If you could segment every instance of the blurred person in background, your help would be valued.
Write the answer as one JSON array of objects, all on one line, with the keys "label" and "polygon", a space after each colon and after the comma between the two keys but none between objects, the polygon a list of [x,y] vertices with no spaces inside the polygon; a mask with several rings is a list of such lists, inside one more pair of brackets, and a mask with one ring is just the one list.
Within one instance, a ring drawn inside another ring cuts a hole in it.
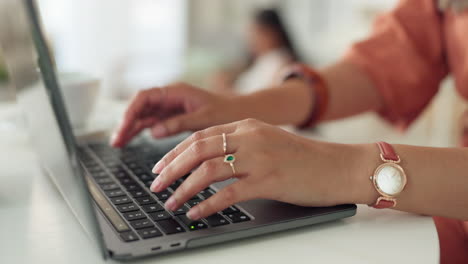
[{"label": "blurred person in background", "polygon": [[[418,117],[438,91],[441,81],[449,74],[453,74],[459,95],[468,100],[468,1],[401,0],[395,9],[377,19],[372,35],[367,39],[353,45],[344,57],[328,67],[316,70],[305,65],[296,65],[280,84],[252,94],[226,97],[181,83],[147,90],[137,95],[130,105],[119,128],[112,141],[113,147],[123,147],[144,128],[151,128],[154,138],[166,137],[184,131],[198,131],[181,143],[155,165],[153,172],[159,175],[150,187],[155,193],[163,190],[173,182],[193,170],[188,178],[166,203],[168,210],[175,210],[191,197],[213,183],[235,177],[236,181],[190,210],[186,215],[194,220],[208,216],[238,202],[259,198],[276,200],[304,206],[327,206],[352,203],[369,205],[378,208],[391,208],[407,212],[433,216],[439,236],[441,263],[468,263],[468,221],[468,193],[468,148],[439,148],[379,143],[350,145],[316,141],[291,134],[270,124],[291,124],[304,128],[313,126],[320,122],[344,118],[368,111],[374,111],[400,129],[405,129]],[[387,194],[375,183],[379,166],[394,166],[383,179],[393,194]],[[223,152],[223,144],[227,139],[227,150]],[[462,124],[468,126],[465,115]]]},{"label": "blurred person in background", "polygon": [[246,94],[270,87],[277,79],[280,72],[284,67],[296,61],[300,60],[298,53],[287,29],[277,10],[273,9],[265,9],[256,11],[249,28],[247,44],[248,46],[248,56],[244,65],[235,69],[221,71],[215,74],[211,79],[211,89],[218,92],[231,94],[236,93]]}]

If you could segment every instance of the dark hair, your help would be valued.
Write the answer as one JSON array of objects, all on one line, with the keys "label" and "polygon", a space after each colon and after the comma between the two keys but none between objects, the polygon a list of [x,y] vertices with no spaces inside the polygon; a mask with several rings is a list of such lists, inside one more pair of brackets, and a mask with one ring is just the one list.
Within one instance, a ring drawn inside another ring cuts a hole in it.
[{"label": "dark hair", "polygon": [[267,28],[276,33],[282,43],[284,47],[290,55],[292,60],[297,61],[301,59],[294,44],[277,10],[275,9],[262,9],[264,10],[259,10],[255,12],[254,18],[254,22],[259,25]]}]

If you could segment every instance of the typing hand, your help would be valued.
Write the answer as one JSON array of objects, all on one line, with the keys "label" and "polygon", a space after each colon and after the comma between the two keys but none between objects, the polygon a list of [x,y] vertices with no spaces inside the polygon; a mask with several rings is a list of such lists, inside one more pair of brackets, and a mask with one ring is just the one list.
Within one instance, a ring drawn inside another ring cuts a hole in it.
[{"label": "typing hand", "polygon": [[[146,128],[151,128],[152,134],[155,138],[161,138],[169,136],[185,131],[194,131],[225,122],[234,121],[229,119],[234,117],[229,117],[229,108],[227,103],[227,99],[209,92],[182,83],[178,83],[167,87],[149,89],[140,92],[134,97],[125,113],[123,121],[112,137],[111,144],[114,147],[123,147],[134,137]],[[225,115],[220,115],[222,111]]]},{"label": "typing hand", "polygon": [[[259,198],[276,200],[306,206],[328,206],[351,201],[350,195],[352,191],[348,177],[350,166],[344,166],[359,155],[360,151],[344,145],[326,143],[309,140],[256,120],[246,120],[209,128],[195,133],[170,152],[154,167],[153,172],[159,175],[150,187],[153,192],[159,192],[194,169],[190,175],[172,195],[166,203],[167,210],[176,210],[188,200],[211,184],[233,178],[237,180],[190,210],[187,216],[193,220],[209,216],[239,202]],[[226,157],[223,148],[223,132],[226,139]],[[233,162],[234,170],[227,161]]]}]

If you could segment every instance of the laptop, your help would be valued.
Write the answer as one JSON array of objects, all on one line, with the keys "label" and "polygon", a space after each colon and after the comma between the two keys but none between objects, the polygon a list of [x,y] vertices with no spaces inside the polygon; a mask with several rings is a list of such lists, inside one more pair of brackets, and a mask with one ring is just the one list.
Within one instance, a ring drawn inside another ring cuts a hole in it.
[{"label": "laptop", "polygon": [[291,229],[353,216],[356,212],[356,205],[342,205],[331,207],[304,207],[268,200],[256,200],[239,203],[205,219],[190,221],[185,215],[188,209],[211,196],[231,181],[216,183],[196,195],[180,209],[174,212],[165,210],[163,204],[185,179],[179,180],[160,193],[151,193],[149,187],[155,176],[151,171],[152,166],[187,135],[183,135],[164,140],[152,140],[143,136],[136,139],[126,148],[119,150],[108,147],[107,140],[89,141],[78,140],[73,133],[61,94],[51,56],[43,36],[37,7],[34,0],[3,0],[0,4],[0,46],[8,66],[10,76],[16,88],[18,102],[23,108],[31,139],[44,171],[55,184],[86,234],[102,251],[104,256],[120,260],[127,260],[195,248],[242,238]]}]

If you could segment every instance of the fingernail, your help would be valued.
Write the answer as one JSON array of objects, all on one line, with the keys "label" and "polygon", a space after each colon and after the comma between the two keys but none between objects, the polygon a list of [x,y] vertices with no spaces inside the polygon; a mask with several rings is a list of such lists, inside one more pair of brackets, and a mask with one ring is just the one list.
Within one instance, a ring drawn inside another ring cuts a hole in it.
[{"label": "fingernail", "polygon": [[158,192],[159,188],[161,187],[162,183],[159,179],[159,177],[155,179],[152,184],[150,188],[151,191],[154,192]]},{"label": "fingernail", "polygon": [[200,219],[200,215],[199,208],[197,207],[195,207],[191,209],[187,212],[186,216],[190,219],[192,220],[196,220]]},{"label": "fingernail", "polygon": [[160,166],[161,168],[161,160],[157,162],[153,168],[152,171],[154,174],[159,174],[161,169]]},{"label": "fingernail", "polygon": [[172,195],[167,202],[165,204],[165,208],[168,210],[174,211],[176,206],[176,201],[174,197]]},{"label": "fingernail", "polygon": [[158,125],[153,128],[152,133],[154,137],[162,137],[166,135],[167,131],[164,125]]}]

